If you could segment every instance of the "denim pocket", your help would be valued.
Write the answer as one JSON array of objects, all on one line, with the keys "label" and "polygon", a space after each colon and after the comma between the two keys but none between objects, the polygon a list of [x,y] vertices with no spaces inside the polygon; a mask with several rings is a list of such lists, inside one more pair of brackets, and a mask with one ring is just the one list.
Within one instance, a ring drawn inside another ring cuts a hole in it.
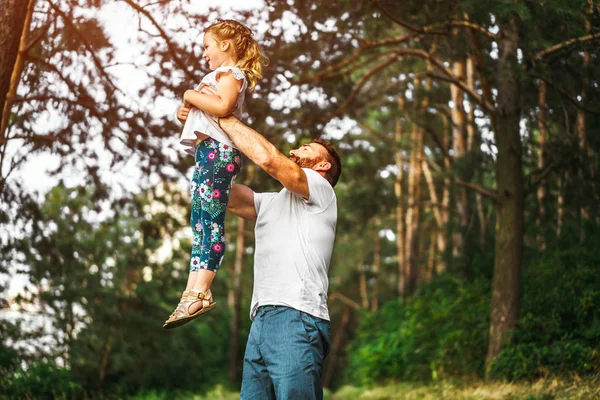
[{"label": "denim pocket", "polygon": [[330,346],[330,329],[329,322],[300,311],[301,319],[308,337],[309,344],[322,356],[321,362],[328,355]]}]

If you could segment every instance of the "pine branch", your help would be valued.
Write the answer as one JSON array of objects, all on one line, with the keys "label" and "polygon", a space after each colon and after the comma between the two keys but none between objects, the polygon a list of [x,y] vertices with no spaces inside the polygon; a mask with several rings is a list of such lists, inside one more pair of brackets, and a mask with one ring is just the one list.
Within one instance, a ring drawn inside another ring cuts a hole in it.
[{"label": "pine branch", "polygon": [[473,183],[467,182],[462,181],[455,177],[454,178],[454,182],[460,186],[462,186],[466,188],[468,188],[478,193],[495,201],[497,200],[497,195],[493,192],[479,185]]},{"label": "pine branch", "polygon": [[491,39],[496,39],[497,36],[484,27],[469,21],[450,21],[438,24],[435,24],[424,27],[418,27],[398,18],[390,13],[389,11],[382,6],[378,0],[371,0],[372,3],[389,18],[398,25],[402,26],[411,31],[421,34],[449,35],[448,30],[443,31],[438,29],[445,26],[448,27],[463,27],[478,31],[484,34]]},{"label": "pine branch", "polygon": [[335,117],[338,116],[345,111],[345,110],[354,100],[358,95],[363,86],[367,83],[372,76],[383,69],[395,62],[400,58],[396,57],[392,57],[384,61],[379,64],[370,71],[365,74],[343,104],[336,110],[331,114],[331,117]]},{"label": "pine branch", "polygon": [[583,43],[600,39],[600,32],[595,34],[591,34],[577,38],[570,39],[539,52],[535,55],[532,58],[534,62],[543,58],[548,55],[578,43]]},{"label": "pine branch", "polygon": [[343,303],[347,305],[356,310],[360,309],[360,305],[358,303],[344,295],[339,292],[335,292],[330,296],[329,297],[329,303],[331,304],[337,299],[338,299]]},{"label": "pine branch", "polygon": [[72,105],[76,105],[86,109],[87,110],[100,121],[102,122],[104,117],[95,107],[95,103],[91,98],[89,102],[85,102],[78,99],[74,100],[68,98],[56,96],[48,95],[37,95],[39,96],[19,97],[14,100],[15,103],[24,102],[40,101],[39,102],[55,101],[67,103]]},{"label": "pine branch", "polygon": [[158,31],[160,36],[164,39],[167,45],[168,51],[174,61],[178,66],[186,75],[190,81],[194,81],[196,79],[190,71],[188,67],[178,55],[174,45],[167,34],[162,28],[161,26],[147,10],[130,0],[120,0],[126,3],[135,10],[146,17],[153,25]]},{"label": "pine branch", "polygon": [[50,1],[47,2],[55,12],[62,17],[64,23],[70,27],[75,32],[78,37],[82,42],[89,53],[101,76],[103,76],[109,84],[113,89],[115,91],[122,93],[113,82],[111,78],[104,69],[104,67],[99,59],[96,55],[94,50],[92,46],[89,42],[79,30],[73,23],[69,17],[57,6]]},{"label": "pine branch", "polygon": [[[489,30],[482,26],[469,21],[450,21],[439,25],[445,25],[453,27],[463,27],[468,28],[474,31],[477,31],[482,33],[488,37],[493,40],[497,39],[497,35],[489,31]],[[427,34],[429,29],[433,29],[436,26],[432,26],[430,27],[426,27],[422,30]]]},{"label": "pine branch", "polygon": [[587,107],[563,89],[559,87],[548,79],[536,73],[530,72],[529,76],[540,79],[550,85],[578,108],[591,114],[600,116],[600,110],[594,110]]},{"label": "pine branch", "polygon": [[358,120],[357,121],[358,125],[364,130],[371,134],[372,136],[380,138],[383,141],[389,143],[393,141],[394,140],[392,137],[388,136],[381,132],[369,126],[363,122]]},{"label": "pine branch", "polygon": [[[480,185],[473,183],[469,182],[465,182],[457,178],[456,176],[452,175],[451,178],[457,185],[465,187],[474,191],[478,193],[495,201],[497,200],[497,195],[492,191]],[[444,170],[432,160],[428,158],[426,160],[428,164],[429,164],[437,171],[441,173]]]},{"label": "pine branch", "polygon": [[371,2],[375,7],[381,11],[386,15],[394,22],[399,25],[402,26],[411,31],[419,33],[423,33],[423,30],[420,28],[410,24],[408,22],[404,21],[393,15],[386,9],[382,6],[378,0],[371,0]]},{"label": "pine branch", "polygon": [[549,164],[545,167],[536,175],[534,179],[530,179],[529,183],[525,189],[525,192],[528,193],[532,191],[552,172],[561,164],[557,161],[553,161],[553,162]]},{"label": "pine branch", "polygon": [[433,78],[434,78],[450,82],[461,88],[465,92],[469,94],[480,106],[490,113],[494,113],[494,107],[480,95],[473,90],[464,82],[460,80],[444,65],[442,61],[435,57],[430,53],[424,50],[418,49],[410,49],[408,48],[404,49],[397,49],[395,54],[402,55],[414,55],[429,60],[444,73],[441,75],[431,72],[426,73]]}]

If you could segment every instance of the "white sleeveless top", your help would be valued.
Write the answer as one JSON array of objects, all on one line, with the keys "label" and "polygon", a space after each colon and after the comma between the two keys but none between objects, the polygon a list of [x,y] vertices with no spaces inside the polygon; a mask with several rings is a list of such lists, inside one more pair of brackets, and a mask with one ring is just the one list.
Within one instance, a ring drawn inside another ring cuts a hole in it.
[{"label": "white sleeveless top", "polygon": [[[224,144],[237,148],[227,135],[209,115],[200,109],[193,107],[189,113],[180,138],[180,143],[188,154],[195,156],[194,142],[197,140],[196,131],[204,134]],[[196,90],[200,90],[204,86],[208,86],[216,90],[218,83],[217,78],[220,73],[232,71],[233,77],[238,80],[242,80],[242,86],[238,94],[236,105],[233,115],[241,120],[243,102],[245,97],[245,91],[247,87],[247,81],[245,75],[239,68],[231,66],[222,66],[207,74],[196,88]]]}]

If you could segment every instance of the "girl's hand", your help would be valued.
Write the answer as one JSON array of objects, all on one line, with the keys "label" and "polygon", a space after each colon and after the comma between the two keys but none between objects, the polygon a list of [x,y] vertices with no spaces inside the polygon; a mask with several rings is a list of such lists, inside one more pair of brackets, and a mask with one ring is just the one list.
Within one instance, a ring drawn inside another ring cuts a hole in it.
[{"label": "girl's hand", "polygon": [[218,95],[218,92],[214,89],[213,88],[206,85],[203,85],[199,92],[204,94],[211,95]]},{"label": "girl's hand", "polygon": [[191,109],[191,105],[189,103],[185,102],[180,107],[177,112],[177,119],[183,124],[185,124],[185,122]]}]

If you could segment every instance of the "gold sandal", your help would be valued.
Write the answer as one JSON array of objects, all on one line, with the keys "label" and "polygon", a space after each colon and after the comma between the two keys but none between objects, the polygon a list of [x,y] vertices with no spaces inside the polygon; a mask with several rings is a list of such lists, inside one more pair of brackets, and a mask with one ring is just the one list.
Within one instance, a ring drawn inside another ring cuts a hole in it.
[{"label": "gold sandal", "polygon": [[180,313],[184,311],[184,301],[188,296],[190,294],[190,290],[184,290],[182,293],[180,300],[178,304],[173,312],[165,322],[164,326],[163,324],[163,329],[168,321],[172,319],[175,315]]},{"label": "gold sandal", "polygon": [[[198,291],[193,289],[188,291],[187,297],[183,298],[177,308],[163,326],[166,329],[172,329],[183,325],[189,322],[193,319],[215,308],[216,304],[213,299],[210,289],[205,292]],[[202,302],[202,307],[192,314],[189,313],[190,306],[198,302]]]}]

